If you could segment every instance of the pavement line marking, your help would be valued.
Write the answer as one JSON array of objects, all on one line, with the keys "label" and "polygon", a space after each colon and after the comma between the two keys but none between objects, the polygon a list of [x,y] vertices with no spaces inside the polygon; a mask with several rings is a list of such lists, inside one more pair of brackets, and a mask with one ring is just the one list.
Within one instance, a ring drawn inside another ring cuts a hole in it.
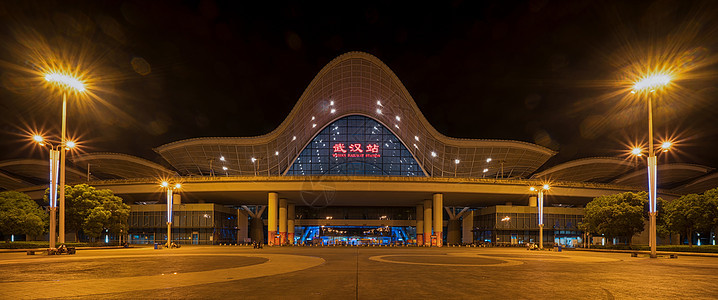
[{"label": "pavement line marking", "polygon": [[[123,277],[92,279],[47,281],[33,282],[18,282],[0,283],[0,298],[20,298],[29,299],[63,297],[72,297],[111,293],[172,288],[223,282],[282,274],[307,269],[322,264],[326,261],[320,257],[280,254],[222,254],[226,256],[257,257],[266,258],[267,262],[248,266],[175,274]],[[184,255],[180,254],[176,256],[212,256],[212,254],[203,255],[199,254]]]},{"label": "pavement line marking", "polygon": [[[444,255],[401,255],[387,255],[375,256],[369,257],[370,260],[387,263],[407,264],[414,265],[446,266],[471,267],[503,267],[514,266],[523,264],[523,262],[511,259],[492,257],[480,255],[476,255],[466,256],[467,257],[479,257],[494,260],[498,260],[503,262],[496,264],[461,264],[439,263],[410,262],[389,260],[385,259],[386,257],[405,256],[425,256],[447,257]],[[459,256],[465,257],[462,255],[454,255]]]}]

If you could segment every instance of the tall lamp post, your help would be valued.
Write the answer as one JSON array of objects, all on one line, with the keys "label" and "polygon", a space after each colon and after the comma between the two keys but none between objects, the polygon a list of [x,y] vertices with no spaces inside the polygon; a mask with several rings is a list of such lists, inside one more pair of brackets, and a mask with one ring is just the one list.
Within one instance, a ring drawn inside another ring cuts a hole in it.
[{"label": "tall lamp post", "polygon": [[[66,135],[66,118],[67,94],[68,90],[81,93],[86,91],[85,84],[77,78],[70,75],[55,72],[45,74],[45,79],[47,82],[59,84],[63,91],[62,117],[61,138],[60,145],[65,145],[67,140]],[[65,242],[65,147],[60,147],[60,155],[59,160],[60,164],[59,171],[59,208],[59,238],[61,244]]]},{"label": "tall lamp post", "polygon": [[672,77],[668,74],[662,73],[658,73],[645,76],[636,82],[631,93],[641,96],[645,96],[648,109],[648,123],[649,141],[647,165],[648,165],[648,183],[649,205],[649,215],[650,221],[649,234],[650,258],[656,258],[656,243],[657,245],[656,232],[657,201],[656,197],[657,185],[657,160],[655,154],[653,135],[653,130],[652,101],[651,94],[657,90],[664,87],[670,83]]},{"label": "tall lamp post", "polygon": [[534,187],[530,187],[530,191],[537,192],[538,196],[538,214],[539,236],[539,249],[543,249],[543,232],[544,224],[543,220],[544,212],[544,192],[549,190],[550,188],[549,184],[545,184],[539,188]]},{"label": "tall lamp post", "polygon": [[180,183],[177,183],[173,185],[166,181],[163,181],[161,184],[162,187],[166,189],[167,205],[167,248],[171,248],[171,227],[172,223],[173,201],[173,196],[174,190],[178,190],[182,187]]},{"label": "tall lamp post", "polygon": [[[60,144],[53,144],[48,142],[40,135],[33,136],[33,140],[41,146],[47,146],[50,150],[50,165],[49,169],[50,173],[49,186],[49,193],[48,197],[50,208],[50,223],[49,244],[49,248],[56,248],[57,235],[56,224],[57,201],[58,183],[58,162],[60,158],[60,148],[64,145]],[[66,147],[68,149],[74,148],[75,143],[71,141],[68,141]]]}]

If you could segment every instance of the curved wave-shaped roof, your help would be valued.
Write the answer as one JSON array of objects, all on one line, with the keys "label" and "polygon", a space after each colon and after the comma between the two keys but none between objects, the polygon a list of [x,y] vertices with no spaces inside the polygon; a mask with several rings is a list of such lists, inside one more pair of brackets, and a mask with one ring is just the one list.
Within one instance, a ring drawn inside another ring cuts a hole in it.
[{"label": "curved wave-shaped roof", "polygon": [[[678,184],[697,178],[706,174],[713,170],[713,168],[701,165],[681,163],[675,163],[671,164],[663,164],[657,166],[658,179],[658,188],[670,188]],[[614,180],[612,183],[630,186],[647,186],[647,168],[644,167],[637,171],[629,173]]]},{"label": "curved wave-shaped roof", "polygon": [[183,175],[220,173],[234,175],[283,175],[302,150],[324,126],[341,117],[356,114],[369,116],[390,128],[412,153],[422,167],[430,176],[487,177],[527,177],[557,152],[544,147],[522,141],[460,139],[444,136],[429,124],[406,89],[394,73],[376,57],[363,52],[350,52],[336,58],[324,67],[311,82],[285,120],[272,132],[257,137],[211,137],[188,139],[163,145],[154,149]]},{"label": "curved wave-shaped roof", "polygon": [[680,186],[673,189],[672,192],[679,194],[688,194],[695,193],[699,194],[711,189],[718,187],[718,173],[714,173],[696,179],[686,184]]},{"label": "curved wave-shaped roof", "polygon": [[[0,170],[14,178],[36,184],[49,184],[49,160],[33,159],[14,159],[0,162]],[[65,179],[67,184],[81,182],[86,180],[86,174],[69,166],[66,165]]]},{"label": "curved wave-shaped roof", "polygon": [[4,173],[0,171],[0,190],[4,189],[7,190],[12,190],[29,187],[35,185],[35,184],[26,181]]},{"label": "curved wave-shaped roof", "polygon": [[102,153],[89,153],[76,156],[69,159],[76,165],[83,168],[87,168],[88,164],[90,170],[94,176],[105,179],[147,178],[152,177],[165,177],[169,175],[174,175],[177,173],[158,164],[145,159],[130,155],[119,153],[100,152]]},{"label": "curved wave-shaped roof", "polygon": [[547,179],[565,181],[582,181],[606,183],[613,179],[634,169],[636,165],[623,159],[608,157],[596,157],[592,158],[586,158],[569,161],[555,166],[535,174],[530,178],[539,179]]}]

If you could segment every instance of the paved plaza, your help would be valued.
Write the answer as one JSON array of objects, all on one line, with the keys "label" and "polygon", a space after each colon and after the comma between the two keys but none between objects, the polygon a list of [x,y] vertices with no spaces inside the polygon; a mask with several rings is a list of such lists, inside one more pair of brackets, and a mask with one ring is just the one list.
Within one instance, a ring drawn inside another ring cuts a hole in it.
[{"label": "paved plaza", "polygon": [[29,256],[23,253],[0,253],[0,299],[37,298],[129,299],[134,298],[235,298],[368,299],[445,298],[450,299],[489,298],[534,299],[538,298],[585,299],[714,298],[718,296],[718,258],[681,256],[677,259],[661,258],[649,260],[646,256],[632,257],[627,253],[606,253],[575,251],[551,252],[528,251],[522,248],[431,248],[281,247],[258,249],[236,246],[186,246],[179,249],[155,250],[151,248],[140,248],[101,250],[79,250],[75,256]]}]

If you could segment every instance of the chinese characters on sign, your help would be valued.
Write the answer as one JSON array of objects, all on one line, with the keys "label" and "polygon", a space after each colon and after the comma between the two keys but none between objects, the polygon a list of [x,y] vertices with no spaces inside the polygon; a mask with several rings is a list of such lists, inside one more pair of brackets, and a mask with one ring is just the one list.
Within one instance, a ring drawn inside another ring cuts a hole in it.
[{"label": "chinese characters on sign", "polygon": [[377,158],[382,156],[379,153],[379,144],[366,144],[364,148],[367,150],[362,149],[362,144],[356,143],[349,144],[348,151],[345,143],[338,143],[333,145],[333,157],[368,157]]}]

